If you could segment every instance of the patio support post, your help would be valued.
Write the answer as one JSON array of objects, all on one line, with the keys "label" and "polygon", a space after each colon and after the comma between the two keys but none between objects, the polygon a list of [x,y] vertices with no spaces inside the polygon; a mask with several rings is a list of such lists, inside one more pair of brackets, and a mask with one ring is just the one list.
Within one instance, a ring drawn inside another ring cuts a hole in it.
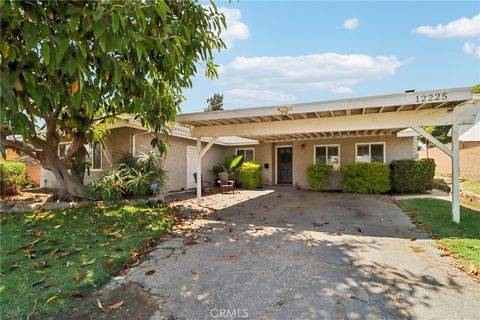
[{"label": "patio support post", "polygon": [[201,206],[201,196],[202,176],[201,171],[202,173],[201,167],[202,169],[201,161],[202,157],[201,152],[201,137],[198,137],[197,140],[197,188],[197,205]]},{"label": "patio support post", "polygon": [[452,150],[451,148],[452,155],[452,215],[452,222],[459,224],[460,222],[460,190],[459,186],[460,180],[459,181],[460,173],[459,145],[459,124],[452,124]]}]

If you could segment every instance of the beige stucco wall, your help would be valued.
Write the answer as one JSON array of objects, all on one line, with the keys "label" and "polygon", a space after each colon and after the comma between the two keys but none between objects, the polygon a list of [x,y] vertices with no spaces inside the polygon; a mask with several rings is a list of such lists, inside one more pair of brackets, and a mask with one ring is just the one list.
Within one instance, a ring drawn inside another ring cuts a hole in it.
[{"label": "beige stucco wall", "polygon": [[[251,146],[243,146],[246,148],[255,148],[255,161],[262,163],[262,175],[263,183],[275,184],[275,150],[277,146],[293,146],[293,184],[301,188],[309,188],[306,173],[306,167],[314,161],[314,145],[340,144],[340,165],[347,165],[355,162],[355,143],[381,142],[385,142],[386,148],[386,162],[389,163],[393,160],[416,158],[416,146],[417,142],[415,137],[404,137],[400,138],[392,135],[391,136],[373,137],[341,138],[310,140],[276,143],[263,143],[259,145]],[[330,183],[325,189],[340,189],[341,185],[341,172],[336,170],[332,175]],[[236,148],[241,147],[228,147],[229,153],[234,154]],[[269,164],[269,169],[264,169],[265,162]]]},{"label": "beige stucco wall", "polygon": [[[480,141],[460,141],[460,176],[465,177],[476,178],[480,177]],[[420,158],[434,158],[436,165],[436,173],[444,173],[451,174],[451,168],[452,162],[450,157],[441,150],[436,147],[428,148],[428,154],[426,150],[422,150],[418,153]],[[451,148],[450,143],[446,147]]]},{"label": "beige stucco wall", "polygon": [[[168,139],[168,150],[165,159],[164,168],[168,173],[168,181],[166,187],[166,191],[183,190],[187,188],[187,146],[196,147],[196,140],[170,136]],[[213,166],[223,159],[227,153],[225,147],[218,145],[213,145],[202,159],[202,180],[210,181],[214,183],[216,179],[212,171]],[[135,136],[135,152],[147,152],[153,150],[150,144],[152,138],[152,134],[141,134]],[[206,143],[202,143],[202,147],[205,147]]]},{"label": "beige stucco wall", "polygon": [[[90,170],[90,172],[85,174],[84,183],[87,185],[102,175],[102,173],[111,168],[113,164],[115,164],[119,157],[124,152],[132,152],[132,147],[133,135],[144,131],[128,127],[111,129],[109,135],[103,140],[102,159],[102,170]],[[42,167],[40,177],[42,187],[54,188],[58,188],[58,184],[56,179],[52,172],[43,168]]]}]

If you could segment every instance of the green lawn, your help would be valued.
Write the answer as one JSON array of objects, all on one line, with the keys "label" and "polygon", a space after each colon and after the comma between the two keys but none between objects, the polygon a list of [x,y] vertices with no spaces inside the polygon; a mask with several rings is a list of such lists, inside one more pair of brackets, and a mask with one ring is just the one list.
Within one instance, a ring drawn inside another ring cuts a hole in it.
[{"label": "green lawn", "polygon": [[125,205],[123,206],[73,209],[1,216],[1,263],[0,288],[1,310],[0,318],[26,318],[30,313],[35,318],[43,318],[70,309],[78,302],[79,298],[106,283],[111,276],[117,274],[125,262],[133,260],[138,251],[144,249],[173,226],[173,216],[168,209],[155,209]]},{"label": "green lawn", "polygon": [[440,242],[450,248],[451,252],[461,258],[467,265],[471,263],[480,269],[480,210],[471,209],[463,207],[461,209],[461,223],[457,225],[451,222],[451,203],[445,200],[433,199],[409,199],[399,201],[401,206],[416,217],[417,221],[423,224],[429,230],[438,237]]},{"label": "green lawn", "polygon": [[463,189],[474,193],[480,195],[480,180],[468,179],[466,179],[460,183],[461,187],[461,189]]}]

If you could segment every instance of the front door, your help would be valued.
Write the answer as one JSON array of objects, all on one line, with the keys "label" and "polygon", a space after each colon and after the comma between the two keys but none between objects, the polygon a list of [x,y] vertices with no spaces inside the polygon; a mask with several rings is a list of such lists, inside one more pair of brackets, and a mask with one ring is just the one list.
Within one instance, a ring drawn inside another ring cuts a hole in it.
[{"label": "front door", "polygon": [[192,146],[187,146],[187,189],[191,189],[196,187],[196,183],[195,183],[193,174],[196,172],[197,160],[198,157],[197,152],[197,148]]},{"label": "front door", "polygon": [[277,184],[292,184],[293,166],[293,147],[278,147],[276,152],[277,152],[276,159],[277,157]]}]

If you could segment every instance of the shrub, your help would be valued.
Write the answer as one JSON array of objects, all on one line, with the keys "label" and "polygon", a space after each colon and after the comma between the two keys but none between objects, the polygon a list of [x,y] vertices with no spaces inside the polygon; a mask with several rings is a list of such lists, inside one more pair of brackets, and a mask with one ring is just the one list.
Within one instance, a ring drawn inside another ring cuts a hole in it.
[{"label": "shrub", "polygon": [[374,193],[372,194],[384,193],[390,190],[390,168],[385,164],[377,162],[372,163],[355,163],[342,167],[342,192],[363,193]]},{"label": "shrub", "polygon": [[126,197],[142,197],[155,194],[165,185],[166,179],[166,173],[163,169],[163,161],[159,154],[151,152],[144,154],[134,155],[127,153],[123,154],[117,164],[103,175],[92,183],[87,189],[87,197],[91,199],[98,200],[102,199],[106,202],[114,202]]},{"label": "shrub", "polygon": [[315,191],[319,191],[323,186],[327,184],[332,173],[332,169],[329,165],[325,164],[310,164],[307,168],[306,175],[307,173],[307,178],[310,188]]},{"label": "shrub", "polygon": [[27,185],[26,165],[21,162],[5,161],[0,161],[0,195],[4,196],[17,194],[21,186]]},{"label": "shrub", "polygon": [[423,193],[429,190],[433,189],[433,183],[435,172],[435,167],[436,167],[434,159],[420,159],[416,160],[412,159],[406,160],[398,160],[392,161],[390,165],[391,173],[391,183],[393,191],[401,193]]},{"label": "shrub", "polygon": [[242,163],[238,170],[239,172],[239,178],[242,188],[254,189],[260,187],[262,183],[261,180],[261,166],[259,163],[247,161]]}]

